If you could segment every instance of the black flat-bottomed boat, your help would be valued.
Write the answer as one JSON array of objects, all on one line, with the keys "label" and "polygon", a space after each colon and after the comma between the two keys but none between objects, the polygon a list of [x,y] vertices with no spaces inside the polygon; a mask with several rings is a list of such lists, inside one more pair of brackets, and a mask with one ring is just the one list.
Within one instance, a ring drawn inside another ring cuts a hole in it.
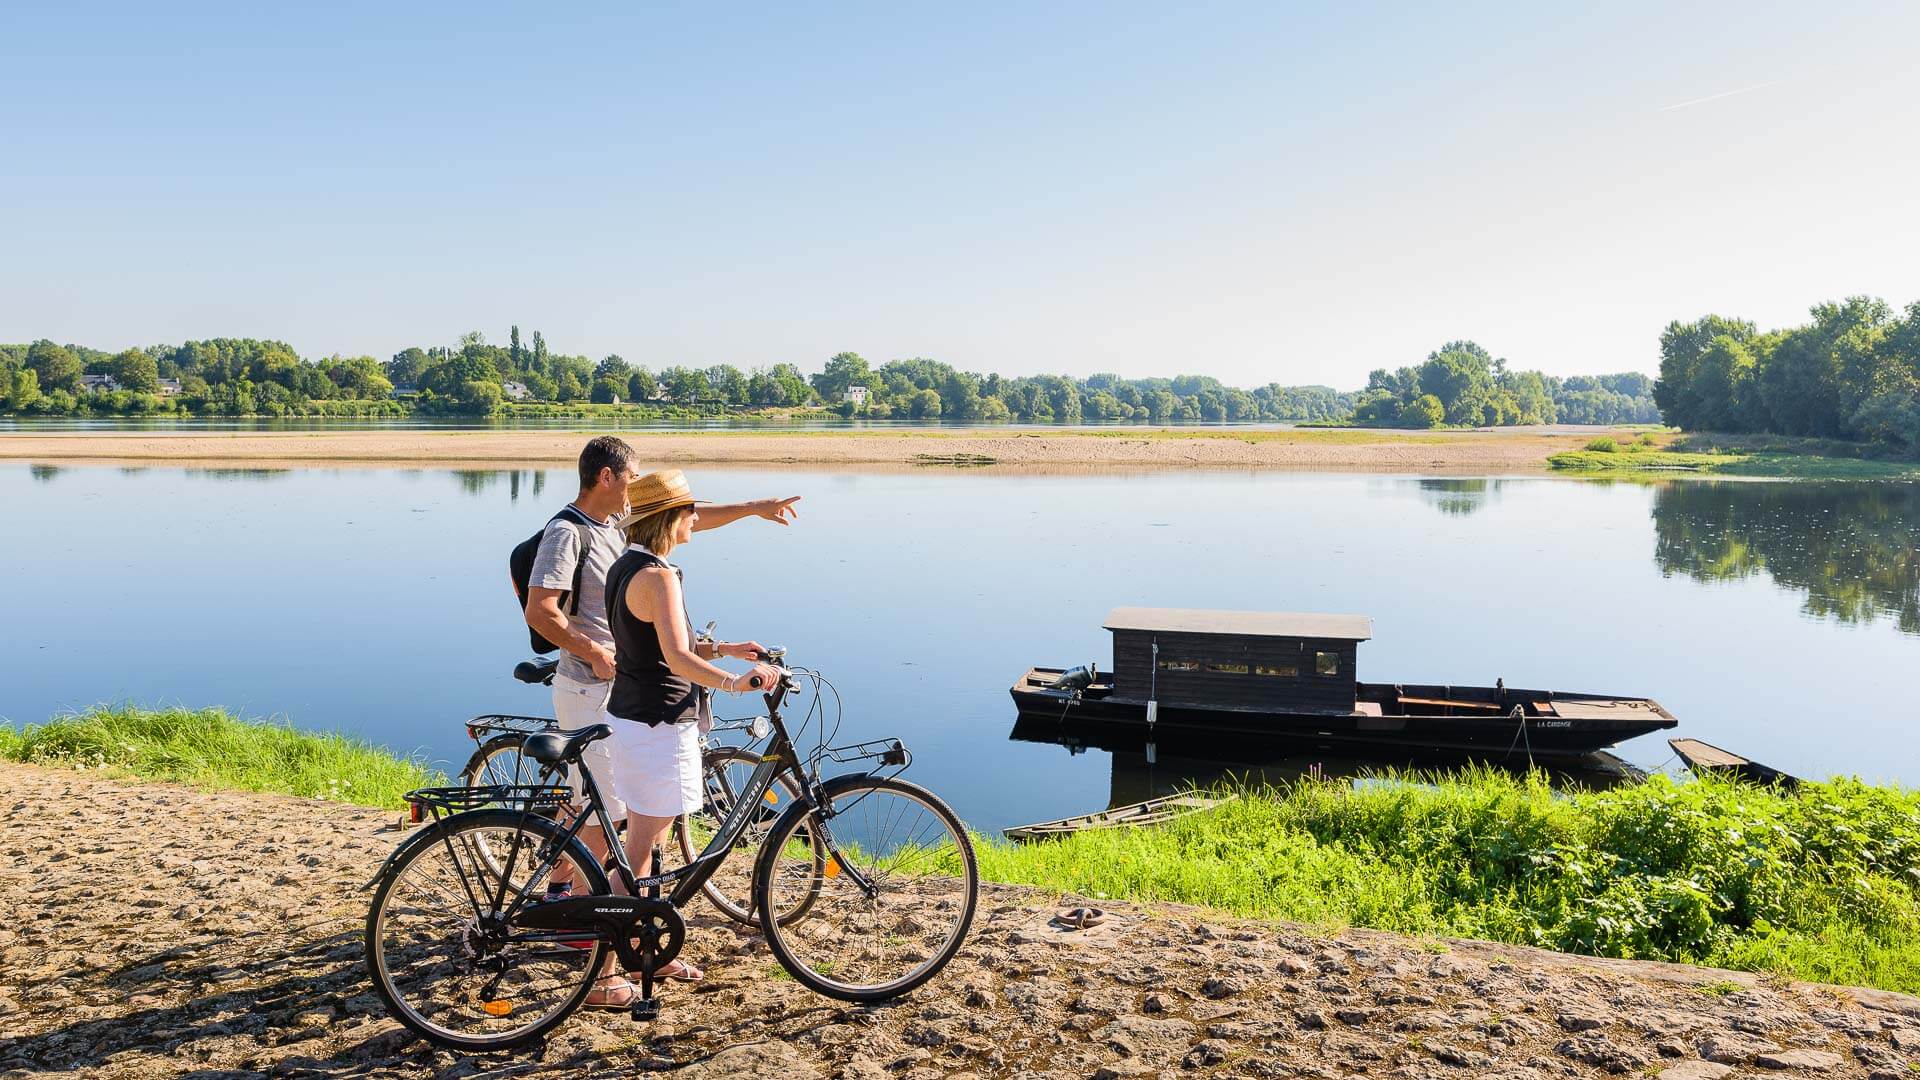
[{"label": "black flat-bottomed boat", "polygon": [[1371,638],[1371,621],[1366,616],[1118,607],[1105,620],[1114,640],[1113,670],[1031,668],[1010,689],[1020,716],[1131,729],[1151,743],[1157,733],[1207,733],[1303,739],[1320,745],[1460,752],[1490,758],[1559,758],[1588,754],[1643,734],[1675,727],[1678,721],[1652,699],[1495,686],[1367,683],[1356,679],[1357,643]]}]

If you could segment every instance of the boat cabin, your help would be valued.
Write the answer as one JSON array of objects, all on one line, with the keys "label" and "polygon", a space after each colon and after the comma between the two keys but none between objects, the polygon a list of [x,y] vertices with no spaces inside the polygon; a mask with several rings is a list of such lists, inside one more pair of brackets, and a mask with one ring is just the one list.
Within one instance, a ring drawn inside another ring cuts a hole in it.
[{"label": "boat cabin", "polygon": [[1104,624],[1113,634],[1114,700],[1159,702],[1164,705],[1257,710],[1266,709],[1347,714],[1355,713],[1357,688],[1356,661],[1357,643],[1371,638],[1371,618],[1355,615],[1124,607],[1111,610]]}]

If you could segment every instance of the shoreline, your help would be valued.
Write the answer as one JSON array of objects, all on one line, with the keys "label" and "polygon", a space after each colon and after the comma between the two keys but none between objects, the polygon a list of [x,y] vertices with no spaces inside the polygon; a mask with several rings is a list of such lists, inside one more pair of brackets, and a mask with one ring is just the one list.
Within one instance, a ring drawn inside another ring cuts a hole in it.
[{"label": "shoreline", "polygon": [[[693,905],[687,952],[709,972],[697,991],[667,986],[660,1020],[640,1026],[617,1014],[578,1012],[536,1053],[475,1057],[432,1048],[398,1029],[369,988],[359,946],[368,898],[358,888],[402,836],[390,812],[290,796],[196,790],[81,771],[0,763],[0,820],[10,836],[0,894],[0,1076],[72,1071],[142,1080],[194,1070],[236,1076],[389,1072],[457,1076],[495,1070],[536,1078],[656,1070],[709,1080],[756,1075],[932,1080],[942,1076],[1479,1076],[1507,1078],[1663,1075],[1673,1080],[1732,1076],[1735,1066],[1855,1078],[1907,1076],[1920,1046],[1920,998],[1652,961],[1594,959],[1509,945],[1247,919],[1175,904],[1096,901],[1027,888],[985,885],[968,945],[938,979],[896,1003],[861,1007],[825,1000],[780,977],[758,935]],[[1053,916],[1090,902],[1108,910],[1107,923],[1074,933]]]},{"label": "shoreline", "polygon": [[[1456,473],[1550,472],[1548,457],[1582,447],[1594,432],[1521,429],[1421,433],[1359,429],[1298,429],[1250,431],[1207,429],[1132,429],[1062,432],[1024,430],[741,432],[623,432],[645,463],[760,468],[822,467],[866,471],[956,468],[972,471],[1064,472],[1211,469]],[[106,439],[88,433],[0,434],[0,459],[43,464],[308,467],[312,466],[482,468],[572,464],[589,432],[407,430],[167,435],[118,434]]]}]

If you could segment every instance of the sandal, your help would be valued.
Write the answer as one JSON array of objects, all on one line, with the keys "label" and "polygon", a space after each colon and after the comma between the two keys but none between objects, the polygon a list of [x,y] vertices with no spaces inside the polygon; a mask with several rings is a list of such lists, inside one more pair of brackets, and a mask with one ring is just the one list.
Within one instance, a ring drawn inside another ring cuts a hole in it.
[{"label": "sandal", "polygon": [[639,997],[639,990],[621,975],[609,975],[596,978],[596,988],[588,993],[582,1007],[613,1010],[628,1010]]},{"label": "sandal", "polygon": [[700,982],[704,977],[704,971],[679,959],[676,959],[654,971],[655,978],[684,982]]}]

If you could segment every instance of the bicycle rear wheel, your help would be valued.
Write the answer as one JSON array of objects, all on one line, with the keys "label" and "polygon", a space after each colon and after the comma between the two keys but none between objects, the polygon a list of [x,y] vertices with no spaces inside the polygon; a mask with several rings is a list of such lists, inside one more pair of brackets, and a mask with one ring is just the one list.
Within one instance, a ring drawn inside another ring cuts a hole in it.
[{"label": "bicycle rear wheel", "polygon": [[[780,774],[753,811],[755,816],[738,836],[718,868],[702,886],[702,891],[718,910],[737,923],[758,928],[754,909],[753,883],[757,852],[783,809],[800,801],[801,791],[792,777]],[[749,779],[762,760],[760,755],[739,747],[721,746],[709,748],[703,755],[704,803],[699,811],[686,815],[675,825],[682,857],[687,864],[700,854],[745,792]],[[808,881],[817,880],[825,865],[825,852],[804,830],[782,871]],[[790,889],[781,892],[786,905],[779,913],[782,923],[802,917],[818,890]]]},{"label": "bicycle rear wheel", "polygon": [[[504,880],[508,906],[521,890],[540,898],[550,875],[541,865],[564,834],[547,819],[502,808],[473,811],[448,818],[411,838],[381,879],[372,899],[365,930],[366,958],[374,986],[396,1020],[441,1046],[475,1052],[505,1049],[535,1040],[558,1025],[585,1000],[608,948],[603,941],[530,942],[507,926],[493,901]],[[560,849],[555,865],[566,868],[587,893],[607,894],[607,878],[577,838]]]},{"label": "bicycle rear wheel", "polygon": [[[935,794],[907,781],[862,775],[838,778],[822,786],[823,807],[802,803],[790,808],[774,826],[755,869],[755,902],[760,912],[785,910],[800,889],[818,892],[804,918],[793,921],[761,920],[768,945],[778,961],[798,982],[823,995],[851,1002],[879,1001],[906,993],[935,976],[961,948],[977,904],[978,880],[974,851],[961,820]],[[810,842],[824,816],[828,861],[824,872],[811,880],[778,872],[791,845]]]}]

